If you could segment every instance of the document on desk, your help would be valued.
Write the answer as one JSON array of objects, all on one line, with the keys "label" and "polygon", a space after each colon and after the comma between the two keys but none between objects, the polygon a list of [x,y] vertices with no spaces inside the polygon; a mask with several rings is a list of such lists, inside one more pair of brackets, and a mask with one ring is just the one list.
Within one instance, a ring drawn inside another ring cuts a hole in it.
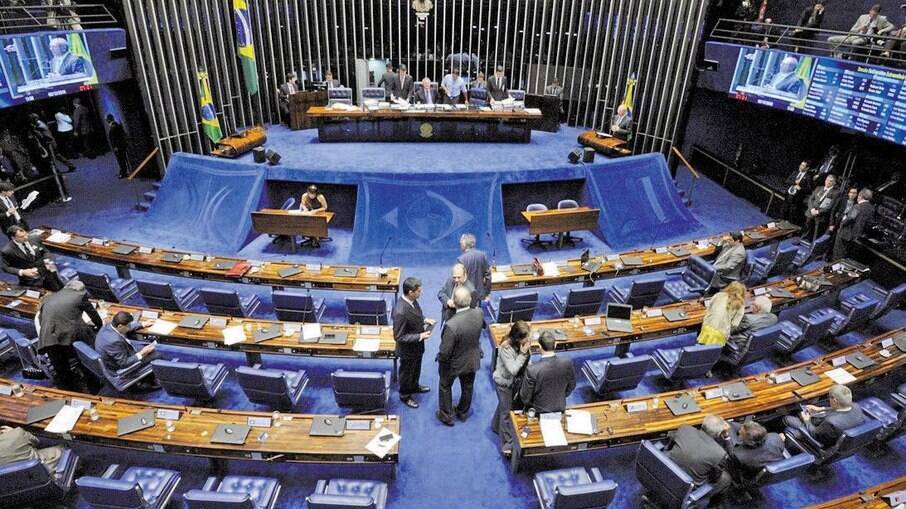
[{"label": "document on desk", "polygon": [[71,235],[66,233],[60,232],[54,232],[44,240],[47,242],[56,243],[66,243],[71,239]]},{"label": "document on desk", "polygon": [[322,336],[321,327],[319,323],[306,323],[302,325],[302,341],[310,340],[314,340],[318,339]]},{"label": "document on desk", "polygon": [[227,327],[222,329],[222,333],[224,340],[224,344],[228,346],[244,342],[246,339],[245,331],[241,325],[235,325],[237,326]]},{"label": "document on desk", "polygon": [[377,433],[369,442],[366,446],[367,449],[380,459],[384,458],[396,444],[400,441],[401,437],[390,429],[381,427],[383,428],[378,429]]},{"label": "document on desk", "polygon": [[495,271],[491,273],[491,281],[492,283],[496,283],[506,281],[507,278],[505,273]]},{"label": "document on desk", "polygon": [[353,350],[359,352],[378,352],[380,345],[380,338],[357,338],[353,345]]},{"label": "document on desk", "polygon": [[594,433],[594,425],[591,413],[587,411],[577,410],[567,410],[567,431],[574,434],[593,435]]},{"label": "document on desk", "polygon": [[566,446],[568,444],[561,422],[562,413],[558,412],[541,414],[539,419],[539,423],[545,447],[551,447]]},{"label": "document on desk", "polygon": [[61,409],[46,427],[45,431],[58,434],[67,433],[72,430],[80,417],[84,409],[80,406],[76,406],[65,405]]},{"label": "document on desk", "polygon": [[288,209],[287,212],[288,215],[303,215],[304,213],[304,211],[299,209]]},{"label": "document on desk", "polygon": [[176,328],[178,324],[173,322],[158,319],[154,322],[152,326],[147,329],[147,333],[155,335],[164,336],[168,335]]},{"label": "document on desk", "polygon": [[560,272],[556,262],[547,262],[542,264],[545,276],[559,276]]},{"label": "document on desk", "polygon": [[854,381],[857,381],[855,377],[843,368],[839,368],[833,369],[825,373],[831,380],[838,384],[845,385]]}]

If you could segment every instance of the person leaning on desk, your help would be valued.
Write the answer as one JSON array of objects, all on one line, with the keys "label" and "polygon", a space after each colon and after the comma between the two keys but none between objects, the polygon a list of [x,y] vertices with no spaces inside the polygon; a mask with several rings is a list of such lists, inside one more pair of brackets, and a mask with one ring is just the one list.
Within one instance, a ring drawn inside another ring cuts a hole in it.
[{"label": "person leaning on desk", "polygon": [[[307,214],[313,214],[327,210],[327,202],[325,196],[318,191],[317,185],[309,185],[306,192],[300,197],[300,210]],[[309,241],[314,249],[320,247],[320,242],[318,237],[309,237],[305,242]]]}]

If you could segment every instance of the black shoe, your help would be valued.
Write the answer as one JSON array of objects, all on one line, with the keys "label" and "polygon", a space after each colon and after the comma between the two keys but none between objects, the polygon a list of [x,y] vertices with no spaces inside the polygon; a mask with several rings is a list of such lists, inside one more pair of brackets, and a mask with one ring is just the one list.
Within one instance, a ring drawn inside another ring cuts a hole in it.
[{"label": "black shoe", "polygon": [[405,399],[401,400],[405,405],[411,408],[415,409],[419,408],[419,404],[413,399],[411,398],[407,398],[409,399]]},{"label": "black shoe", "polygon": [[426,393],[430,392],[431,388],[428,386],[420,385],[418,388],[418,392],[421,393]]},{"label": "black shoe", "polygon": [[462,422],[464,422],[467,420],[468,414],[469,413],[464,413],[456,412],[455,414],[457,419]]},{"label": "black shoe", "polygon": [[448,418],[444,418],[440,412],[441,411],[437,411],[436,414],[437,419],[442,423],[447,426],[452,427],[454,426],[454,422],[452,419]]}]

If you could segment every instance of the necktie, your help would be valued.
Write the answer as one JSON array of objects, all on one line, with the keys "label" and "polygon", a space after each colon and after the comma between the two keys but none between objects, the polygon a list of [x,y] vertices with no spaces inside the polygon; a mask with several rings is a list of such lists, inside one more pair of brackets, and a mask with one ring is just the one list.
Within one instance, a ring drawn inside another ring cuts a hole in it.
[{"label": "necktie", "polygon": [[427,104],[433,104],[432,98],[430,89],[427,89],[426,92]]},{"label": "necktie", "polygon": [[34,250],[28,242],[23,242],[25,243],[20,244],[20,249],[21,247],[22,251],[34,258],[35,254]]}]

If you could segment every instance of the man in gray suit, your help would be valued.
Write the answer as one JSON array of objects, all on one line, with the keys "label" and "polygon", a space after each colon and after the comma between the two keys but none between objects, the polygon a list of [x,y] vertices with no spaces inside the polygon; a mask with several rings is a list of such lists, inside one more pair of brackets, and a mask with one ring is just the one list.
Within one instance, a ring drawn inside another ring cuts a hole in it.
[{"label": "man in gray suit", "polygon": [[852,392],[847,386],[836,384],[829,389],[828,395],[829,407],[822,407],[811,405],[805,405],[798,418],[794,416],[785,416],[784,421],[785,425],[795,433],[807,434],[826,447],[832,447],[846,430],[862,424],[865,420],[865,416],[858,404],[852,401]]},{"label": "man in gray suit", "polygon": [[777,315],[772,312],[772,300],[766,295],[762,295],[755,298],[751,308],[751,312],[745,313],[739,325],[733,329],[731,334],[723,348],[722,357],[741,359],[748,350],[751,334],[759,330],[777,323],[778,319]]},{"label": "man in gray suit", "polygon": [[466,420],[471,404],[475,375],[480,366],[482,354],[480,343],[481,332],[485,325],[482,312],[478,309],[471,307],[473,293],[463,286],[459,286],[453,293],[453,300],[456,307],[456,313],[447,320],[443,328],[437,360],[439,364],[439,408],[436,415],[443,424],[453,427],[452,386],[457,377],[460,381],[461,395],[455,410],[456,417],[461,421]]},{"label": "man in gray suit", "polygon": [[[104,325],[98,313],[90,303],[84,283],[78,280],[71,280],[60,291],[47,295],[42,301],[37,315],[38,341],[37,350],[47,354],[54,368],[55,374],[55,384],[58,388],[79,390],[69,361],[76,357],[72,344],[77,341],[93,344],[96,331]],[[90,326],[83,321],[83,314],[87,315],[95,327]],[[91,384],[94,380],[93,376],[85,372],[85,379]]]},{"label": "man in gray suit", "polygon": [[508,90],[507,81],[504,75],[504,68],[502,65],[498,65],[494,74],[487,82],[487,86],[488,94],[493,101],[500,101],[508,98]]},{"label": "man in gray suit", "polygon": [[490,263],[486,253],[475,248],[476,240],[474,234],[466,233],[460,237],[460,246],[463,253],[458,257],[457,262],[462,264],[465,268],[467,277],[477,292],[479,299],[485,300],[489,299],[490,285]]},{"label": "man in gray suit", "polygon": [[718,255],[713,265],[715,269],[715,273],[711,283],[713,288],[718,289],[723,289],[732,282],[739,281],[746,263],[746,251],[742,242],[743,238],[742,232],[738,231],[733,231],[726,237]]},{"label": "man in gray suit", "polygon": [[38,449],[38,439],[30,433],[19,427],[0,426],[0,466],[20,461],[32,459],[38,459],[52,475],[55,470],[63,452],[63,447],[55,446]]},{"label": "man in gray suit", "polygon": [[841,58],[843,55],[843,46],[863,46],[869,44],[872,36],[879,35],[884,35],[892,31],[896,27],[884,16],[880,15],[881,7],[879,4],[875,4],[870,9],[868,13],[860,16],[850,30],[850,35],[841,35],[829,37],[827,42],[831,44],[835,58]]},{"label": "man in gray suit", "polygon": [[442,320],[445,321],[450,319],[456,312],[456,306],[453,297],[455,290],[460,287],[465,287],[469,292],[472,297],[470,308],[477,308],[479,300],[475,288],[467,279],[465,268],[461,263],[456,263],[451,270],[451,276],[446,282],[443,288],[439,291],[437,295],[442,307]]},{"label": "man in gray suit", "polygon": [[838,200],[839,192],[836,186],[836,175],[830,174],[825,177],[825,183],[823,187],[815,188],[807,201],[807,210],[805,214],[806,220],[805,225],[800,233],[801,238],[809,241],[813,240],[824,233],[828,224],[829,217]]},{"label": "man in gray suit", "polygon": [[726,469],[727,455],[724,445],[731,439],[728,437],[729,425],[719,416],[709,414],[704,417],[701,431],[689,425],[681,425],[673,434],[667,455],[691,477],[696,487],[709,482],[713,484],[712,496],[718,495],[732,485],[732,479]]},{"label": "man in gray suit", "polygon": [[289,123],[289,97],[299,91],[299,87],[297,83],[296,74],[292,72],[286,74],[286,82],[280,85],[278,95],[280,111],[283,118]]},{"label": "man in gray suit", "polygon": [[610,134],[621,139],[627,139],[631,133],[632,119],[632,115],[627,106],[622,104],[618,106],[617,111],[612,117],[610,125]]},{"label": "man in gray suit", "polygon": [[538,413],[561,412],[566,408],[566,400],[575,388],[576,384],[575,371],[571,361],[566,358],[557,357],[555,353],[555,339],[551,331],[543,331],[538,339],[541,349],[541,357],[540,362],[527,366],[520,392],[520,396],[526,408],[534,408]]}]

